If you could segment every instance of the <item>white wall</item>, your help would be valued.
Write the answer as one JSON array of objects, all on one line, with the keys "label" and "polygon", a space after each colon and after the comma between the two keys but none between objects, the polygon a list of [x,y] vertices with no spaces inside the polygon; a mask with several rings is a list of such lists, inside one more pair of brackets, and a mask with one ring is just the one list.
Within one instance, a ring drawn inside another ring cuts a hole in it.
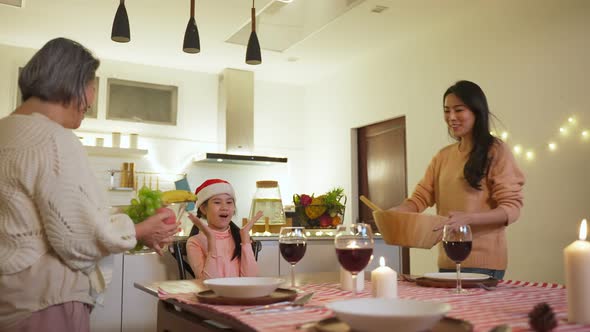
[{"label": "white wall", "polygon": [[[97,74],[100,78],[97,119],[85,119],[77,134],[84,137],[84,144],[93,145],[96,137],[104,137],[106,146],[111,146],[111,131],[123,132],[121,146],[128,147],[128,133],[139,133],[139,148],[150,150],[145,158],[118,158],[90,157],[95,172],[106,189],[109,183],[108,169],[120,169],[123,162],[135,162],[135,170],[159,172],[165,174],[160,180],[161,189],[170,189],[178,173],[188,173],[188,180],[193,190],[208,178],[225,178],[235,185],[238,211],[235,222],[249,215],[251,199],[256,189],[256,180],[278,180],[284,204],[291,204],[292,194],[302,190],[303,174],[300,170],[304,142],[294,135],[286,135],[284,127],[301,128],[305,89],[301,86],[261,81],[255,81],[254,154],[289,157],[288,165],[259,166],[195,164],[191,162],[196,153],[211,152],[226,152],[223,143],[218,141],[218,75],[127,63],[108,60],[103,60]],[[178,86],[178,126],[145,124],[119,121],[105,120],[107,83],[107,78],[115,78],[143,82]],[[24,66],[35,50],[0,45],[0,117],[6,116],[14,110],[17,88],[17,74],[19,66]],[[130,198],[130,193],[110,192],[111,203],[115,205],[126,204]],[[154,176],[152,183],[154,187],[156,182]]]},{"label": "white wall", "polygon": [[[506,278],[564,282],[562,249],[577,236],[577,225],[583,217],[589,217],[590,179],[587,166],[590,158],[590,140],[583,141],[579,138],[582,127],[590,129],[590,101],[587,97],[590,50],[590,19],[590,3],[586,1],[548,1],[496,1],[486,13],[465,10],[406,38],[353,63],[339,73],[307,88],[306,115],[310,118],[307,135],[320,142],[305,151],[311,167],[319,160],[325,163],[322,171],[309,173],[314,182],[324,185],[338,180],[349,191],[354,185],[350,177],[351,156],[346,142],[350,141],[350,129],[400,116],[406,115],[408,187],[410,193],[423,175],[428,163],[437,150],[450,143],[442,116],[442,95],[446,88],[459,79],[468,79],[479,83],[487,94],[491,109],[503,122],[499,129],[510,132],[508,143],[535,149],[536,157],[532,162],[518,157],[520,166],[526,175],[525,204],[520,220],[508,229],[509,249],[509,265]],[[437,250],[411,250],[411,273],[422,273],[435,270]],[[561,137],[557,130],[573,114],[580,121],[574,134],[567,138]],[[555,153],[548,153],[545,144],[554,139],[560,147]]]}]

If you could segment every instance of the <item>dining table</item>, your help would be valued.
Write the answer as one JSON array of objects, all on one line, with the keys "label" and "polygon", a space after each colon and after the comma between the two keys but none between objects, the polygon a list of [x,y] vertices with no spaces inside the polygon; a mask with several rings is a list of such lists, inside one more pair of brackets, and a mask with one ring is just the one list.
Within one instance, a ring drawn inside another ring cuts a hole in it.
[{"label": "dining table", "polygon": [[[350,291],[341,289],[338,272],[320,272],[296,274],[296,284],[301,294],[315,293],[310,301],[296,311],[272,312],[264,314],[250,314],[243,310],[249,306],[237,305],[219,305],[200,303],[197,298],[197,293],[207,290],[201,280],[172,280],[135,283],[136,288],[159,298],[157,314],[157,332],[218,331],[241,331],[246,332],[263,331],[278,331],[283,332],[313,330],[314,323],[324,321],[335,315],[325,304],[335,301],[357,298],[371,297],[371,288],[370,273],[366,273],[364,288],[355,295]],[[463,294],[456,294],[449,288],[424,287],[408,278],[397,281],[398,298],[446,303],[450,304],[451,309],[446,316],[466,323],[470,330],[477,332],[482,331],[534,331],[529,324],[529,314],[535,306],[541,303],[549,304],[555,316],[557,327],[552,331],[590,331],[590,325],[571,324],[567,320],[567,308],[566,291],[563,285],[551,283],[508,280],[500,280],[495,287],[478,287],[469,289]],[[288,282],[283,286],[288,289]],[[396,331],[394,326],[390,331]]]}]

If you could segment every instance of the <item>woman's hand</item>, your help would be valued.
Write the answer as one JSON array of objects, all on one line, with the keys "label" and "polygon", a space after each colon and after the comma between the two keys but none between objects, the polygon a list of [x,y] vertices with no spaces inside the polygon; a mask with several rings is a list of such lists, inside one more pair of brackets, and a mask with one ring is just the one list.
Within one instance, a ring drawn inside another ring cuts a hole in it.
[{"label": "woman's hand", "polygon": [[438,226],[432,230],[436,231],[442,229],[446,225],[451,225],[454,229],[458,229],[460,226],[467,225],[494,225],[498,227],[506,227],[508,224],[508,216],[505,210],[498,206],[497,208],[483,212],[469,212],[453,211],[449,212],[449,218],[447,222]]},{"label": "woman's hand", "polygon": [[444,226],[449,226],[453,229],[457,229],[461,226],[468,225],[472,224],[474,221],[475,215],[472,213],[457,211],[450,211],[449,214],[449,218],[446,222],[435,227],[433,230],[437,231],[444,228]]},{"label": "woman's hand", "polygon": [[160,255],[162,255],[162,248],[173,241],[172,236],[177,233],[180,222],[169,224],[164,223],[163,220],[169,217],[171,212],[163,212],[156,214],[135,225],[136,235],[137,240],[141,242],[145,245],[155,250]]},{"label": "woman's hand", "polygon": [[250,235],[249,233],[253,226],[255,222],[259,220],[263,215],[263,211],[258,211],[255,216],[244,225],[240,230],[241,242],[244,243],[249,243],[251,242]]}]

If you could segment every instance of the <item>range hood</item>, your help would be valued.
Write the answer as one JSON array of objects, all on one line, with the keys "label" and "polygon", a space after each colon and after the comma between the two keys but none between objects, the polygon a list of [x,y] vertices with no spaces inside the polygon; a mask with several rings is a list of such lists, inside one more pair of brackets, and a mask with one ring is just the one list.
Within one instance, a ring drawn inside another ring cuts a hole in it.
[{"label": "range hood", "polygon": [[254,148],[254,73],[250,71],[226,68],[220,78],[219,88],[218,121],[218,141],[225,142],[225,152],[209,152],[198,154],[195,158],[195,162],[239,164],[256,164],[267,165],[275,163],[286,163],[288,158],[253,154]]}]

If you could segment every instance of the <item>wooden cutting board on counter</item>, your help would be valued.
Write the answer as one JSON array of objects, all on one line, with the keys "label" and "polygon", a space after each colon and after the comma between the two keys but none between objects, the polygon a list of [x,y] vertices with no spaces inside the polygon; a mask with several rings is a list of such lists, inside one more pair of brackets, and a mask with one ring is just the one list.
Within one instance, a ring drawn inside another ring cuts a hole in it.
[{"label": "wooden cutting board on counter", "polygon": [[384,210],[373,211],[373,216],[376,224],[384,240],[387,244],[405,247],[429,249],[431,248],[442,239],[442,229],[437,231],[433,231],[435,226],[443,224],[448,218],[436,215],[432,215],[416,213]]}]

